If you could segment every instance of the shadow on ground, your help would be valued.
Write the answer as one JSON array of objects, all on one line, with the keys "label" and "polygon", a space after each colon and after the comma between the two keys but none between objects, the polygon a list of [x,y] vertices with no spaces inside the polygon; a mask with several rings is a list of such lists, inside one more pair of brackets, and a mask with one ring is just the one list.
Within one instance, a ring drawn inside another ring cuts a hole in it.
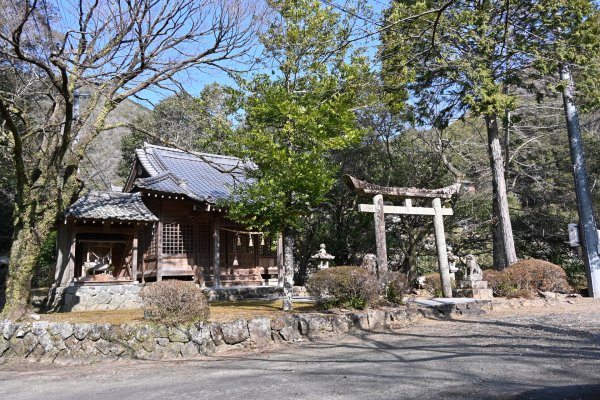
[{"label": "shadow on ground", "polygon": [[600,384],[589,384],[587,385],[557,386],[527,391],[516,397],[514,400],[546,400],[550,399],[573,400],[596,400],[600,399]]},{"label": "shadow on ground", "polygon": [[[394,393],[400,395],[409,393],[415,398],[515,400],[560,399],[600,400],[600,358],[600,335],[595,313],[591,321],[579,320],[577,314],[564,316],[510,317],[468,320],[448,320],[414,326],[410,328],[378,333],[359,332],[357,341],[318,341],[305,343],[302,347],[311,351],[296,354],[292,365],[288,357],[253,355],[242,358],[265,363],[270,371],[281,371],[292,367],[297,381],[312,382],[325,376],[334,391],[336,382],[344,381],[343,388],[354,395],[348,398],[362,398],[363,388],[376,381],[381,393],[371,398],[393,398]],[[241,362],[237,367],[241,370],[251,365]],[[384,388],[394,388],[389,393],[384,392]]]}]

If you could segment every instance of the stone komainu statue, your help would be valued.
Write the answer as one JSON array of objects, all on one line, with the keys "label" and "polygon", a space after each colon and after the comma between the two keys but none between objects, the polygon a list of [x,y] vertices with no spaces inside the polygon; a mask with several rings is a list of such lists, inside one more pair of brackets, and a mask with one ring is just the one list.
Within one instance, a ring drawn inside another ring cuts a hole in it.
[{"label": "stone komainu statue", "polygon": [[466,270],[465,273],[467,274],[467,278],[473,280],[481,280],[483,275],[483,271],[477,262],[477,258],[474,255],[470,254],[465,257]]}]

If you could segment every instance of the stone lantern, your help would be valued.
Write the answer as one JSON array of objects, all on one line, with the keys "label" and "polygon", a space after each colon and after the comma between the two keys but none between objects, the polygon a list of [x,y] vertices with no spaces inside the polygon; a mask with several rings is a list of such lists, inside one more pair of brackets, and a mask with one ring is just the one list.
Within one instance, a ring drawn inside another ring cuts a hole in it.
[{"label": "stone lantern", "polygon": [[318,270],[329,268],[329,261],[334,259],[336,257],[332,255],[327,253],[325,244],[321,244],[320,246],[320,250],[310,258],[315,259],[315,260],[319,261]]}]

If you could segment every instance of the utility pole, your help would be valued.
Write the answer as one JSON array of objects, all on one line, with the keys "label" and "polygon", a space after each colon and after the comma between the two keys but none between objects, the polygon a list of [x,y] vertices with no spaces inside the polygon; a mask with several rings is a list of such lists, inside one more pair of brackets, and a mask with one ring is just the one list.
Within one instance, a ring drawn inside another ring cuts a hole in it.
[{"label": "utility pole", "polygon": [[565,112],[574,179],[579,217],[580,241],[582,247],[588,287],[589,297],[600,298],[600,260],[597,229],[594,217],[588,175],[586,170],[584,153],[577,110],[574,99],[574,85],[568,65],[560,65],[560,78],[565,84],[562,93]]}]

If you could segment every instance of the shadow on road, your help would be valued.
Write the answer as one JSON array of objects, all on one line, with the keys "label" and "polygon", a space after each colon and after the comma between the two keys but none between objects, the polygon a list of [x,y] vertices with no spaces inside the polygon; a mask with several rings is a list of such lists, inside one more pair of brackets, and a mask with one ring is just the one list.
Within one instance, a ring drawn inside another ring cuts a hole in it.
[{"label": "shadow on road", "polygon": [[550,399],[571,400],[596,400],[600,399],[600,384],[589,384],[587,385],[557,386],[553,387],[548,387],[540,389],[530,390],[523,393],[513,400],[546,400]]},{"label": "shadow on road", "polygon": [[[430,395],[446,399],[484,399],[504,400],[569,399],[600,400],[600,375],[600,336],[597,331],[589,332],[585,326],[572,326],[577,318],[565,322],[550,316],[549,320],[526,317],[521,318],[463,320],[459,319],[427,323],[406,329],[376,333],[361,332],[354,335],[361,340],[338,341],[318,340],[301,346],[312,351],[295,355],[295,362],[314,366],[295,372],[304,379],[312,380],[326,372],[331,380],[346,379],[350,382],[369,380],[395,385],[401,382],[411,382],[415,391],[422,385]],[[265,362],[269,371],[279,371],[289,366],[287,357],[264,357],[253,355],[241,359]],[[242,369],[247,366],[242,363],[236,366]]]}]

